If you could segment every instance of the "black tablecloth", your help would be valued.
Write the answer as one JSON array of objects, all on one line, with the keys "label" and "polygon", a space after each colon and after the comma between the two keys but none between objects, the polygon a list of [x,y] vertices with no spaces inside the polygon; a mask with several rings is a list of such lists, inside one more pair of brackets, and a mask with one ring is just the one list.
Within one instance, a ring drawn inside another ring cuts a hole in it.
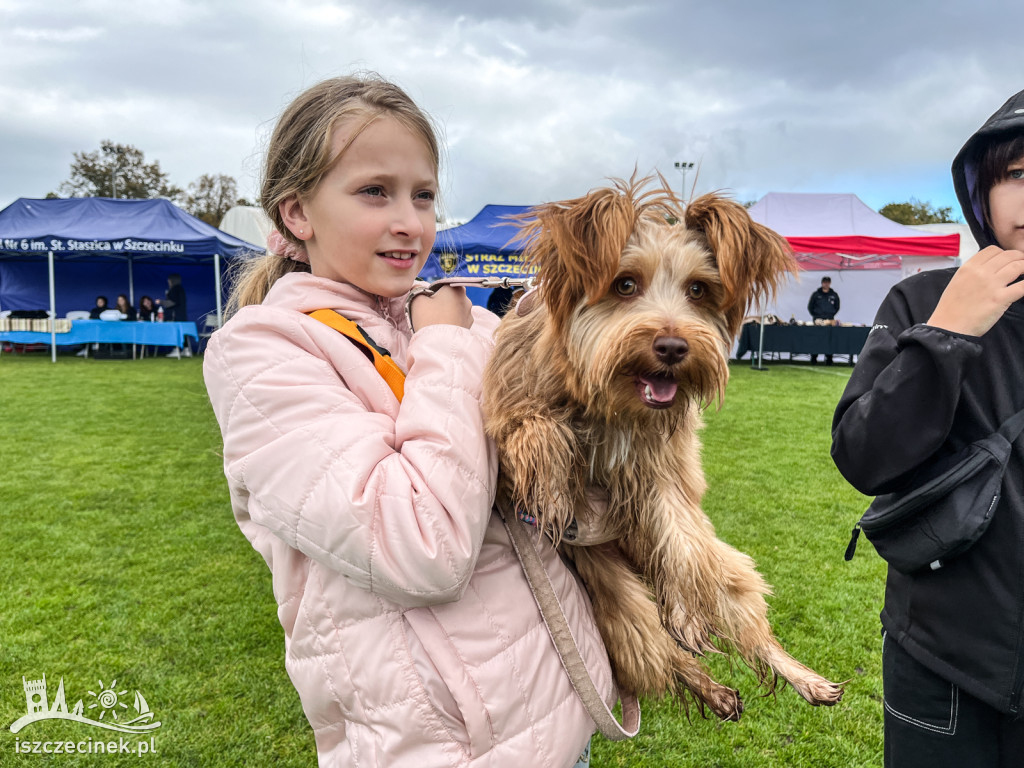
[{"label": "black tablecloth", "polygon": [[[768,353],[787,353],[791,356],[796,354],[817,355],[855,355],[859,354],[871,329],[866,326],[803,326],[769,325],[764,328],[764,341],[763,352]],[[760,326],[757,322],[743,325],[737,348],[737,358],[741,358],[749,352],[756,357],[760,342]]]}]

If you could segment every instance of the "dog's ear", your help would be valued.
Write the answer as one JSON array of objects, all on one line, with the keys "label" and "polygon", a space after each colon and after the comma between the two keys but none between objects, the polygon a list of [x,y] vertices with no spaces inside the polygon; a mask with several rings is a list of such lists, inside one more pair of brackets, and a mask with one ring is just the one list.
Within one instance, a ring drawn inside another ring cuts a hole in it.
[{"label": "dog's ear", "polygon": [[562,326],[578,303],[585,299],[590,303],[597,301],[607,290],[615,276],[622,252],[636,224],[637,214],[632,197],[621,182],[615,186],[596,190],[581,198],[546,204],[533,208],[517,240],[526,243],[526,261],[537,266],[541,287],[541,295],[555,323]]},{"label": "dog's ear", "polygon": [[786,240],[771,229],[753,221],[742,205],[714,194],[706,194],[692,201],[686,206],[684,220],[687,227],[702,231],[715,258],[726,295],[724,310],[729,331],[734,336],[738,332],[747,309],[758,296],[773,299],[786,273],[796,273],[797,266],[790,247]]}]

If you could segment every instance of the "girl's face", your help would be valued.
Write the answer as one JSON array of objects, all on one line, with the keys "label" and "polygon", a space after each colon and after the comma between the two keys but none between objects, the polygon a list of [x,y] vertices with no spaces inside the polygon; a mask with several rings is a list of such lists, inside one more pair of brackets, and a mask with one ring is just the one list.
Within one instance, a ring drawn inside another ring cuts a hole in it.
[{"label": "girl's face", "polygon": [[1024,156],[1010,163],[1007,178],[995,184],[989,192],[989,214],[992,230],[1000,246],[1006,250],[1024,251]]},{"label": "girl's face", "polygon": [[[312,274],[355,285],[366,292],[384,297],[398,297],[408,292],[431,250],[436,232],[435,209],[437,181],[429,152],[422,139],[392,117],[382,117],[369,124],[345,150],[310,198],[301,201],[291,197],[282,204],[282,214],[291,231],[306,243]],[[355,119],[341,123],[335,130],[331,147],[336,154],[363,122]]]}]

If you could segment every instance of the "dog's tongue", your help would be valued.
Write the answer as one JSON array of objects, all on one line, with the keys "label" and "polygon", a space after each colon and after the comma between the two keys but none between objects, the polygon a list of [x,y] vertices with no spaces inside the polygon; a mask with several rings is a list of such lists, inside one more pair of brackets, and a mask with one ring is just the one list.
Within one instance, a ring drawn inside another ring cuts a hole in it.
[{"label": "dog's tongue", "polygon": [[669,376],[659,375],[639,375],[639,379],[644,388],[644,393],[647,398],[654,402],[661,403],[671,403],[674,399],[677,392],[678,386],[674,378]]}]

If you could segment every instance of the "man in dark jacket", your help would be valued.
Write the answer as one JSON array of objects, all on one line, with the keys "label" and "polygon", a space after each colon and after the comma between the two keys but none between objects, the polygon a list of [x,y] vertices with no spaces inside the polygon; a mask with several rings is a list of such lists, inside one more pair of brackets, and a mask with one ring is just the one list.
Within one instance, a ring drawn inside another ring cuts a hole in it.
[{"label": "man in dark jacket", "polygon": [[[959,268],[921,272],[895,285],[883,303],[834,416],[832,455],[842,474],[861,492],[872,495],[913,488],[915,473],[990,434],[1024,406],[1024,180],[1024,91],[1014,96],[969,139],[953,162],[954,185],[965,217],[982,250]],[[1020,765],[1024,751],[1024,544],[1024,436],[1015,440],[989,527],[971,548],[936,567],[905,574],[889,566],[882,614],[885,751],[885,766],[1003,768]]]},{"label": "man in dark jacket", "polygon": [[[165,314],[164,320],[168,322],[188,322],[188,316],[186,302],[186,295],[182,283],[180,274],[174,273],[168,275],[168,286],[163,303]],[[187,343],[182,349],[175,348],[166,356],[180,359],[181,356],[191,357],[191,350]]]},{"label": "man in dark jacket", "polygon": [[[826,276],[822,278],[820,287],[811,295],[808,305],[808,310],[812,318],[816,321],[833,321],[840,308],[840,299],[837,293],[831,289],[831,278]],[[833,365],[833,356],[830,354],[825,355],[826,365]],[[817,364],[817,354],[811,354],[811,364]]]}]

